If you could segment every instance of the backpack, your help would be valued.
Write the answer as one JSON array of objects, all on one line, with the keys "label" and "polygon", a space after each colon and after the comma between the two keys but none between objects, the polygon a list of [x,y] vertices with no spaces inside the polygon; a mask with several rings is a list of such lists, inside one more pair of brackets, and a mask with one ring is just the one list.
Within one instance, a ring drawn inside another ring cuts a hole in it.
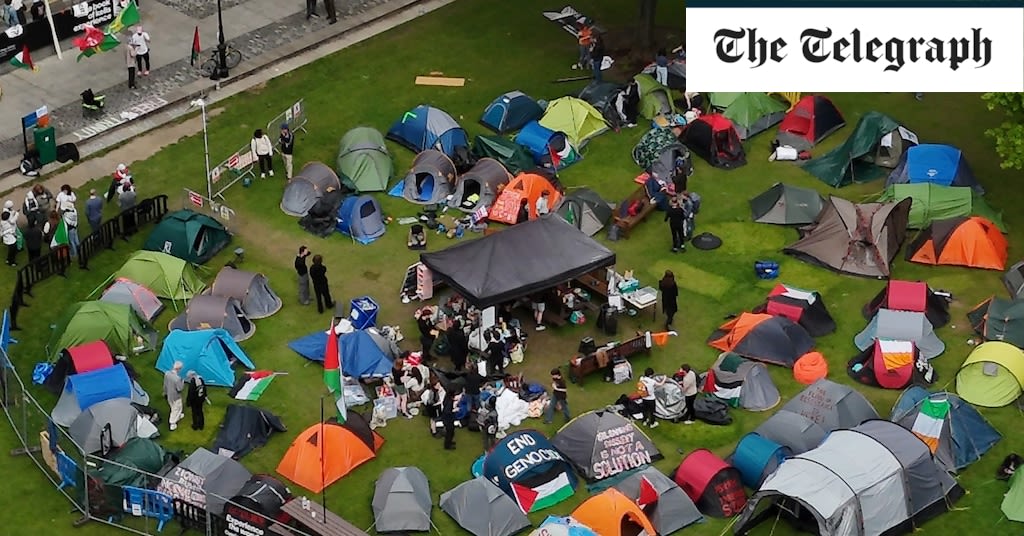
[{"label": "backpack", "polygon": [[637,394],[642,398],[646,398],[649,394],[648,390],[644,382],[641,380],[637,382]]}]

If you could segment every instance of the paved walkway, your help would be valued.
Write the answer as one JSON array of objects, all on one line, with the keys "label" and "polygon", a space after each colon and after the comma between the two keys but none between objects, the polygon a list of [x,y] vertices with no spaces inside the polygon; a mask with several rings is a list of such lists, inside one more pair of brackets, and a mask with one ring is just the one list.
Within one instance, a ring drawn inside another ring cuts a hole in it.
[{"label": "paved walkway", "polygon": [[[151,76],[138,78],[138,90],[127,89],[124,44],[111,51],[76,62],[78,51],[74,47],[64,51],[63,60],[51,56],[37,61],[38,71],[17,70],[0,75],[3,97],[0,103],[0,158],[0,174],[14,169],[24,150],[19,118],[46,104],[61,143],[82,141],[124,123],[123,112],[138,116],[158,109],[176,101],[181,90],[201,82],[206,88],[214,84],[199,75],[197,68],[189,64],[194,27],[199,26],[204,60],[216,45],[217,21],[215,0],[141,0],[142,23],[151,36]],[[225,33],[229,41],[243,53],[243,63],[230,74],[235,77],[264,65],[270,52],[297,52],[296,44],[326,40],[353,27],[350,22],[361,15],[382,9],[400,9],[413,0],[337,0],[339,24],[329,26],[325,18],[305,20],[305,0],[222,0]],[[87,88],[106,96],[106,114],[102,117],[83,118],[79,94]],[[322,2],[318,9],[323,14]]]}]

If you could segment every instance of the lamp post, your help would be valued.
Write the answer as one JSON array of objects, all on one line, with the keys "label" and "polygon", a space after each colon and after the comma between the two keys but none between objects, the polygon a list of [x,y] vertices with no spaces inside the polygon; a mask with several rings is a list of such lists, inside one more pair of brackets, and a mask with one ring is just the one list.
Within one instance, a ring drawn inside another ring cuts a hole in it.
[{"label": "lamp post", "polygon": [[221,0],[217,0],[218,30],[218,43],[217,47],[218,59],[218,65],[211,76],[211,80],[220,80],[229,77],[229,70],[227,66],[226,53],[226,44],[224,34],[223,18]]},{"label": "lamp post", "polygon": [[200,106],[203,125],[205,167],[208,198],[211,202],[213,201],[212,182],[209,155],[208,135],[207,130],[207,121],[205,101],[202,97],[194,100],[190,103],[192,107]]}]

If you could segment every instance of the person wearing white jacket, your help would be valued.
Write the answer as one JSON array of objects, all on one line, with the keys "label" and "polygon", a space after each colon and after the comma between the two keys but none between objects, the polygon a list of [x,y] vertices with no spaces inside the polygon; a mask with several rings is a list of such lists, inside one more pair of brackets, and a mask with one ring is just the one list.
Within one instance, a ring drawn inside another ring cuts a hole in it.
[{"label": "person wearing white jacket", "polygon": [[19,214],[18,211],[13,209],[13,202],[7,201],[3,211],[0,215],[0,238],[7,249],[6,263],[10,266],[17,266],[16,258],[18,253],[17,240],[18,227],[17,222]]},{"label": "person wearing white jacket", "polygon": [[250,143],[251,151],[259,165],[261,178],[266,178],[268,172],[271,177],[274,176],[272,156],[273,152],[273,144],[270,138],[260,129],[256,129]]}]

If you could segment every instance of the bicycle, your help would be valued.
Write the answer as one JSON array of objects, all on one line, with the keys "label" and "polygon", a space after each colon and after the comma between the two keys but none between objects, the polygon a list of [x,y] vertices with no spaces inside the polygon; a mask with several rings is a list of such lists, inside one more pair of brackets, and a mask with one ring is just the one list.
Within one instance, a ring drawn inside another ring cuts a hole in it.
[{"label": "bicycle", "polygon": [[[219,65],[219,53],[216,47],[212,51],[210,57],[200,65],[199,69],[201,74],[205,77],[211,76],[217,69]],[[233,69],[239,65],[242,59],[242,55],[240,51],[232,46],[230,43],[227,42],[225,51],[226,65],[229,69]]]}]

